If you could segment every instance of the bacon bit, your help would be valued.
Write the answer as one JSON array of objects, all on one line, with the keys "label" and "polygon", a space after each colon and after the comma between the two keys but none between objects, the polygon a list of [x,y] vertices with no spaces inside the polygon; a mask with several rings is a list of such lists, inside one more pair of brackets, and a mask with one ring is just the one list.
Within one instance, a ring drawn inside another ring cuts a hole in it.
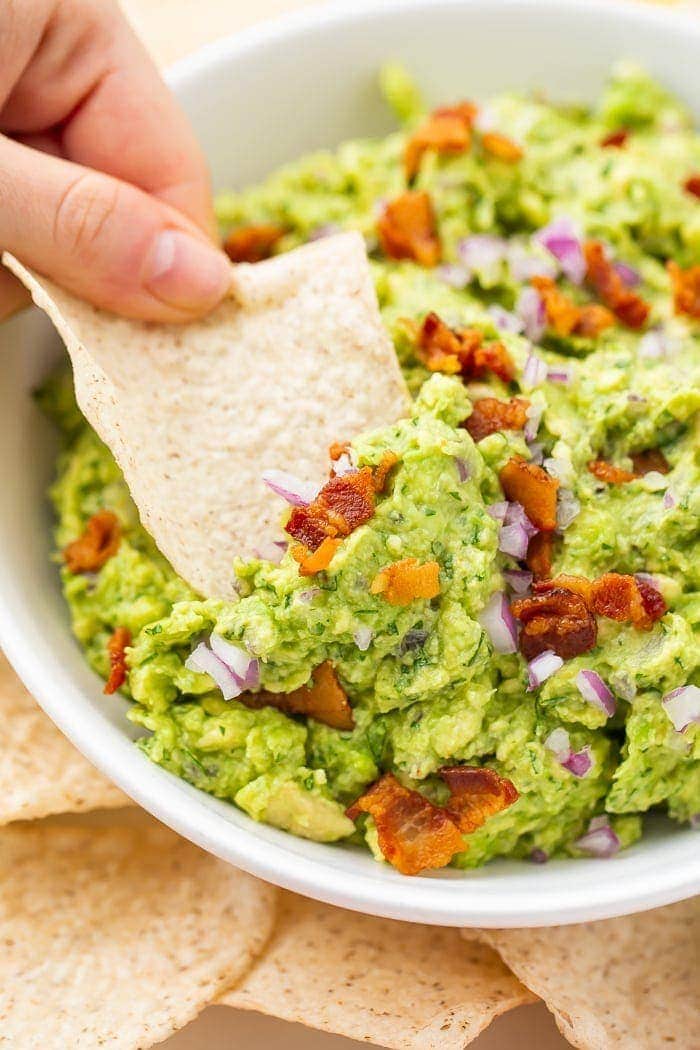
[{"label": "bacon bit", "polygon": [[552,278],[543,276],[536,276],[531,279],[531,283],[542,299],[548,324],[558,336],[566,336],[573,334],[593,338],[615,323],[615,317],[607,308],[593,303],[580,306],[560,290]]},{"label": "bacon bit", "polygon": [[606,135],[600,142],[600,146],[604,148],[613,147],[620,148],[624,146],[629,138],[631,132],[626,128],[619,128]]},{"label": "bacon bit", "polygon": [[416,599],[432,599],[440,593],[439,576],[439,565],[435,560],[421,564],[414,558],[406,558],[388,565],[376,575],[370,586],[370,594],[380,594],[392,605],[406,606]]},{"label": "bacon bit", "polygon": [[388,257],[396,259],[411,259],[426,267],[433,267],[440,261],[441,249],[432,202],[428,193],[416,191],[408,191],[387,203],[377,225],[381,248]]},{"label": "bacon bit", "polygon": [[329,455],[331,460],[334,461],[338,460],[341,456],[349,452],[350,446],[350,441],[345,441],[343,442],[333,442],[329,447]]},{"label": "bacon bit", "polygon": [[659,448],[653,448],[632,453],[631,458],[636,476],[643,476],[651,472],[656,472],[666,475],[670,470],[670,466],[663,453]]},{"label": "bacon bit", "polygon": [[110,695],[117,691],[126,681],[127,671],[125,648],[131,645],[132,640],[130,631],[123,627],[117,627],[107,642],[107,649],[110,666],[110,673],[104,688],[104,694]]},{"label": "bacon bit", "polygon": [[490,370],[506,383],[514,379],[515,365],[505,346],[499,342],[483,345],[483,334],[477,329],[468,328],[452,329],[433,311],[426,315],[417,336],[417,355],[430,370],[451,374],[461,373],[465,379],[483,378]]},{"label": "bacon bit", "polygon": [[537,594],[552,593],[552,589],[565,590],[580,597],[591,612],[621,622],[630,621],[637,629],[650,629],[653,623],[662,617],[667,610],[666,603],[659,591],[644,580],[628,574],[607,573],[592,581],[580,576],[561,574],[552,580],[535,584],[534,589]]},{"label": "bacon bit", "polygon": [[667,268],[672,282],[674,297],[674,306],[676,314],[686,314],[692,317],[700,319],[700,265],[696,265],[684,270],[679,267],[674,261],[668,261]]},{"label": "bacon bit", "polygon": [[485,132],[482,136],[482,143],[484,150],[499,159],[507,163],[514,163],[520,160],[523,155],[523,150],[519,145],[504,135],[497,132]]},{"label": "bacon bit", "polygon": [[472,413],[462,425],[468,432],[472,438],[477,443],[493,433],[506,430],[513,431],[522,430],[527,422],[527,410],[530,404],[528,400],[520,398],[512,398],[506,401],[488,397],[474,401]]},{"label": "bacon bit", "polygon": [[588,462],[587,467],[588,471],[601,481],[610,484],[624,484],[636,479],[636,474],[603,460],[595,460]]},{"label": "bacon bit", "polygon": [[311,682],[289,693],[271,693],[264,690],[257,693],[248,693],[241,695],[240,700],[247,706],[254,709],[271,706],[287,714],[306,716],[338,730],[348,731],[354,728],[354,715],[346,694],[339,682],[335,671],[330,661],[325,661],[312,672]]},{"label": "bacon bit", "polygon": [[566,589],[555,587],[553,582],[546,592],[511,602],[511,610],[514,616],[523,623],[519,638],[520,651],[528,662],[546,650],[552,650],[563,659],[569,659],[588,651],[595,646],[597,638],[597,625],[595,619],[580,596]]},{"label": "bacon bit", "polygon": [[279,225],[263,223],[239,227],[230,231],[226,237],[223,244],[224,250],[233,263],[256,263],[269,257],[278,241],[286,234],[287,230]]},{"label": "bacon bit", "polygon": [[539,529],[547,531],[556,529],[556,509],[559,481],[548,474],[542,467],[526,461],[520,457],[512,457],[501,470],[499,475],[502,488],[509,501],[520,503],[531,522]]},{"label": "bacon bit", "polygon": [[391,773],[387,773],[368,788],[345,812],[353,821],[363,812],[371,815],[376,825],[379,847],[386,860],[404,875],[414,875],[426,869],[443,867],[449,863],[454,855],[464,849],[463,838],[452,816],[447,809],[433,804],[419,792],[405,787]]},{"label": "bacon bit", "polygon": [[493,769],[486,767],[453,766],[440,768],[439,775],[448,786],[451,796],[445,808],[456,818],[461,834],[468,834],[478,829],[492,816],[514,803],[519,797],[518,791],[510,780],[502,777]]},{"label": "bacon bit", "polygon": [[477,110],[471,103],[466,102],[453,107],[446,107],[434,111],[425,123],[416,130],[408,141],[404,153],[404,167],[407,180],[411,181],[418,172],[423,154],[430,149],[440,154],[459,154],[468,150],[471,145],[471,129]]},{"label": "bacon bit", "polygon": [[389,474],[399,460],[398,455],[391,450],[387,450],[383,454],[379,463],[374,469],[373,479],[375,491],[378,494],[382,493],[385,489]]},{"label": "bacon bit", "polygon": [[696,175],[692,175],[684,182],[683,186],[686,191],[696,197],[700,199],[700,174]]},{"label": "bacon bit", "polygon": [[437,806],[418,791],[404,787],[392,773],[385,774],[365,791],[345,812],[353,821],[363,812],[371,815],[376,825],[379,845],[384,858],[403,874],[414,875],[426,869],[445,867],[456,853],[464,851],[463,835],[471,833],[484,824],[488,818],[515,802],[519,796],[512,782],[488,768],[464,767],[444,767],[438,771],[450,791],[450,800],[443,806]]},{"label": "bacon bit", "polygon": [[374,515],[376,490],[373,472],[370,467],[364,467],[359,471],[340,476],[332,476],[308,506],[293,509],[285,529],[295,539],[314,552],[326,537],[345,537]]},{"label": "bacon bit", "polygon": [[576,334],[590,338],[595,338],[603,331],[615,324],[615,315],[607,307],[593,303],[582,305],[579,309],[579,319],[576,326]]},{"label": "bacon bit", "polygon": [[88,521],[82,535],[67,545],[62,552],[64,560],[70,572],[76,574],[98,571],[118,550],[121,540],[121,528],[118,517],[111,511],[103,510],[92,516]]},{"label": "bacon bit", "polygon": [[554,541],[554,535],[550,532],[539,532],[529,540],[526,558],[526,566],[533,574],[535,580],[546,580],[551,576]]},{"label": "bacon bit", "polygon": [[301,576],[311,576],[328,568],[342,541],[327,536],[314,552],[310,552],[302,543],[293,544],[290,548],[291,556],[299,563],[299,572]]},{"label": "bacon bit", "polygon": [[608,306],[622,323],[633,329],[640,329],[645,324],[651,307],[638,295],[627,287],[611,261],[607,258],[603,244],[597,241],[586,241],[583,246],[584,254],[587,266],[587,281],[597,292],[604,304]]}]

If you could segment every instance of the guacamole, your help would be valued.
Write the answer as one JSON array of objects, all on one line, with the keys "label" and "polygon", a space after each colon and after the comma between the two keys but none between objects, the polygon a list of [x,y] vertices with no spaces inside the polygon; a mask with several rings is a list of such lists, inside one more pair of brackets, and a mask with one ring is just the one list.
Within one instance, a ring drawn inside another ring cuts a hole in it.
[{"label": "guacamole", "polygon": [[[174,572],[145,533],[113,457],[77,412],[67,378],[52,380],[40,397],[66,435],[51,496],[57,513],[56,544],[60,551],[80,537],[92,517],[107,509],[120,523],[118,549],[94,572],[60,567],[74,632],[91,666],[106,679],[110,673],[109,641],[120,628],[129,640],[122,693],[132,702],[127,716],[144,731],[137,746],[162,767],[264,822],[317,841],[362,843],[384,860],[380,820],[350,807],[385,773],[444,812],[448,792],[440,770],[460,765],[493,770],[513,786],[518,798],[474,828],[451,860],[460,869],[481,865],[494,857],[607,856],[641,836],[643,814],[655,808],[684,823],[700,815],[699,653],[700,590],[697,410],[700,403],[700,323],[676,282],[700,262],[700,204],[691,179],[700,172],[700,140],[685,109],[637,68],[620,68],[593,108],[507,93],[479,107],[444,109],[438,130],[405,71],[391,65],[382,74],[383,90],[403,127],[384,139],[353,141],[289,164],[256,188],[220,196],[217,208],[223,232],[254,226],[281,231],[268,240],[277,253],[338,229],[357,229],[365,236],[383,317],[415,399],[410,417],[371,433],[338,436],[345,470],[373,473],[391,452],[391,470],[368,518],[336,539],[323,569],[303,575],[294,542],[280,557],[237,564],[240,599],[226,602],[194,593]],[[584,649],[561,656],[555,642],[528,659],[507,641],[519,600],[527,603],[543,577],[609,580],[608,573],[636,580],[657,611],[643,625],[603,604],[576,614],[595,630]],[[533,511],[505,491],[504,466],[530,464],[556,491],[556,527],[544,526],[551,565],[544,571],[532,556]],[[429,202],[440,259],[410,257],[382,227],[389,203],[407,193]],[[330,663],[353,711],[347,729],[273,703],[308,683],[314,670]],[[235,646],[256,665],[252,697],[228,699],[191,653],[214,636]],[[385,573],[394,564],[433,568],[438,589],[394,600]],[[489,398],[525,415],[518,424],[475,432],[476,412],[502,411]],[[425,332],[427,316],[436,314],[449,348],[437,355]],[[599,244],[599,276],[581,245]],[[470,332],[472,372],[463,364]]]}]

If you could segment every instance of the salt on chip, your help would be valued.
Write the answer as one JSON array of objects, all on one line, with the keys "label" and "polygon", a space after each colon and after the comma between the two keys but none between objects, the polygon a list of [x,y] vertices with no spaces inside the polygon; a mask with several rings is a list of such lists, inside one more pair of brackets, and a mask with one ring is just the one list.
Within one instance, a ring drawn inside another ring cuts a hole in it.
[{"label": "salt on chip", "polygon": [[[700,1031],[700,997],[698,974],[700,959],[700,897],[640,914],[591,923],[540,929],[480,930],[479,938],[496,949],[512,972],[548,1004],[564,1037],[578,1050],[657,1050],[663,1046],[689,1047]],[[474,937],[473,930],[464,930],[464,937]]]},{"label": "salt on chip", "polygon": [[458,931],[370,917],[284,893],[278,923],[269,946],[240,985],[227,993],[219,1002],[236,1008],[253,1010],[351,1038],[406,1050],[432,1050],[463,1047],[473,1040],[496,1016],[535,999],[508,971],[494,952],[482,945],[461,942]]},{"label": "salt on chip", "polygon": [[91,1050],[98,1046],[118,1050],[135,1050],[156,1044],[181,1027],[245,973],[264,945],[274,924],[277,891],[209,855],[151,821],[143,827],[17,826],[0,831],[0,1045],[26,1050]]},{"label": "salt on chip", "polygon": [[4,656],[0,652],[0,717],[3,727],[0,767],[0,824],[42,817],[54,813],[87,811],[99,808],[111,808],[128,805],[130,800],[95,769],[56,728],[27,691]]},{"label": "salt on chip", "polygon": [[382,324],[362,236],[351,232],[329,237],[255,265],[242,264],[232,268],[232,295],[205,319],[184,325],[158,325],[125,319],[89,305],[36,274],[5,252],[3,262],[22,280],[57,327],[71,356],[78,404],[86,417],[114,454],[140,512],[142,522],[177,572],[203,595],[230,597],[233,592],[232,559],[254,556],[279,537],[284,503],[266,487],[260,475],[267,469],[283,469],[320,486],[329,474],[328,446],[373,426],[393,422],[408,410],[408,396],[393,347]]}]

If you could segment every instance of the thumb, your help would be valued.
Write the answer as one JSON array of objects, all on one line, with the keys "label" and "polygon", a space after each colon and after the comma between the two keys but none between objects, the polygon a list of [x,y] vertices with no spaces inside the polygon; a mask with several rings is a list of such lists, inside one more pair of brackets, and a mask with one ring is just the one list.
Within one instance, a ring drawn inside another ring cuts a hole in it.
[{"label": "thumb", "polygon": [[27,264],[83,298],[118,313],[147,320],[173,322],[189,320],[212,309],[230,289],[231,264],[194,223],[174,209],[128,183],[32,149],[0,135],[0,250],[8,250]]}]

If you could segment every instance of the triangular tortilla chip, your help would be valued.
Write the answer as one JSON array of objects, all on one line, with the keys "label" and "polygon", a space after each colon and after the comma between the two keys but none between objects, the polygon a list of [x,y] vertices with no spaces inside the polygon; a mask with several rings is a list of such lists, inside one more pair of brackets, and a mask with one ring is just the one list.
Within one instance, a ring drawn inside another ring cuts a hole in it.
[{"label": "triangular tortilla chip", "polygon": [[54,813],[73,812],[130,805],[130,800],[95,769],[57,729],[26,690],[4,656],[0,652],[0,721],[3,725],[0,764],[0,824],[46,816]]},{"label": "triangular tortilla chip", "polygon": [[462,942],[457,931],[370,917],[284,893],[279,919],[270,945],[241,984],[219,1000],[226,1005],[253,1010],[359,1040],[407,1050],[432,1050],[465,1047],[500,1013],[535,1000],[487,947]]},{"label": "triangular tortilla chip", "polygon": [[[553,928],[479,931],[479,938],[496,949],[508,967],[535,993],[545,1001],[565,1038],[580,1050],[657,1050],[661,1047],[689,1048],[695,1045],[700,1031],[700,896],[682,903],[619,919]],[[464,930],[462,935],[473,938],[475,930]]]},{"label": "triangular tortilla chip", "polygon": [[29,288],[37,305],[47,312],[66,343],[73,365],[77,399],[83,413],[115,455],[148,531],[179,574],[207,597],[233,594],[233,555],[253,556],[279,535],[284,504],[260,479],[265,469],[282,469],[320,485],[328,473],[328,445],[372,426],[394,421],[407,410],[407,395],[394,350],[381,322],[363,240],[357,232],[326,238],[258,264],[232,267],[232,296],[206,318],[185,326],[148,324],[124,319],[91,306],[30,271],[6,253],[2,260]]},{"label": "triangular tortilla chip", "polygon": [[129,1050],[152,1046],[186,1024],[198,1012],[244,974],[263,947],[275,921],[276,890],[200,850],[151,821],[143,827],[18,826],[0,831],[0,1045],[25,1050],[92,1050],[96,1047]]}]

